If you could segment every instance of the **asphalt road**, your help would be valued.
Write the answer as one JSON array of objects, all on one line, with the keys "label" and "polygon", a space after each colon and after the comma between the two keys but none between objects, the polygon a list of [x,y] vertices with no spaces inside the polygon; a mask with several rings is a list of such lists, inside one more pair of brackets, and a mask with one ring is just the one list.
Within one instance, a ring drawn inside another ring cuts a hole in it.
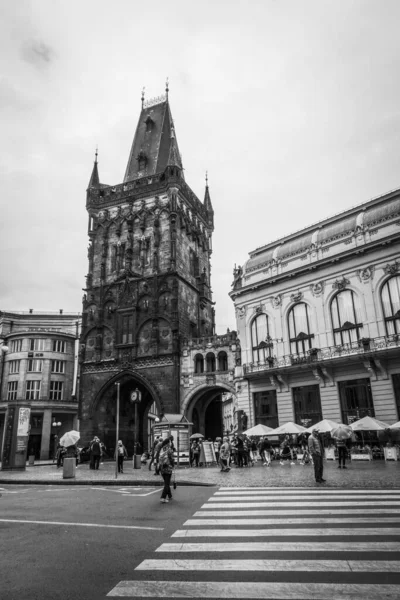
[{"label": "asphalt road", "polygon": [[[58,486],[4,486],[0,491],[0,563],[0,600],[84,600],[104,598],[119,581],[130,578],[135,567],[146,558],[196,511],[216,489],[212,488],[182,487],[176,490],[174,500],[168,504],[160,504],[160,488],[134,488]],[[36,522],[20,523],[27,520]],[[91,527],[82,524],[96,525]]]},{"label": "asphalt road", "polygon": [[212,598],[281,600],[400,600],[400,490],[333,489],[321,484],[318,488],[224,487],[218,488],[178,487],[170,504],[159,504],[160,488],[65,486],[27,486],[17,485],[0,488],[0,600],[86,600],[119,597],[140,599],[179,598]]}]

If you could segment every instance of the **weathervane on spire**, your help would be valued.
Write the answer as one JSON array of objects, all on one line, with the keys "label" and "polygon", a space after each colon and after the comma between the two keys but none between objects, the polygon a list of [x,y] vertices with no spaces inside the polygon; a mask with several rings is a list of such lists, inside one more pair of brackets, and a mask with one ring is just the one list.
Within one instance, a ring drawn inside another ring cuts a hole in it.
[{"label": "weathervane on spire", "polygon": [[95,158],[95,162],[97,165],[98,160],[97,162],[98,154],[98,147],[96,144]]},{"label": "weathervane on spire", "polygon": [[167,100],[168,100],[169,86],[169,80],[167,76],[166,83],[166,88],[165,88]]},{"label": "weathervane on spire", "polygon": [[206,171],[205,178],[206,183],[206,187],[208,187],[208,171]]},{"label": "weathervane on spire", "polygon": [[145,87],[143,87],[142,90],[141,100],[142,108],[143,110],[145,95]]}]

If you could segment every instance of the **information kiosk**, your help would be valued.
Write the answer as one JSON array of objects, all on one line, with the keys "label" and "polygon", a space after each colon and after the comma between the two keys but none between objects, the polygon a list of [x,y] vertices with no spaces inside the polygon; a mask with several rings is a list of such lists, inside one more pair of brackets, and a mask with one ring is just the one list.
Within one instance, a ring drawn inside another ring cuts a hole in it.
[{"label": "information kiosk", "polygon": [[166,413],[159,422],[156,422],[153,427],[154,436],[161,435],[164,439],[170,435],[174,436],[175,458],[178,464],[189,464],[190,460],[190,430],[192,423],[187,420],[185,416],[178,414]]}]

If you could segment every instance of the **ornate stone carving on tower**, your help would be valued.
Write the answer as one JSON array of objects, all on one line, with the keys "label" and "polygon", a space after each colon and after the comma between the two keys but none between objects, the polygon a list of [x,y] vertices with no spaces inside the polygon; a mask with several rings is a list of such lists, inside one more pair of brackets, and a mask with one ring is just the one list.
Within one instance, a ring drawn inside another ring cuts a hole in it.
[{"label": "ornate stone carving on tower", "polygon": [[[204,201],[199,200],[185,181],[181,158],[167,94],[152,101],[142,102],[142,108],[133,141],[123,182],[113,186],[100,183],[97,154],[87,192],[86,206],[89,218],[89,245],[81,343],[80,415],[82,439],[88,438],[103,425],[115,420],[115,382],[120,376],[121,386],[138,385],[142,390],[142,404],[138,414],[144,423],[149,406],[155,404],[160,412],[175,413],[180,412],[180,339],[214,334],[215,330],[210,278],[211,239],[214,227],[214,214],[207,180]],[[108,403],[102,399],[108,394]]]}]

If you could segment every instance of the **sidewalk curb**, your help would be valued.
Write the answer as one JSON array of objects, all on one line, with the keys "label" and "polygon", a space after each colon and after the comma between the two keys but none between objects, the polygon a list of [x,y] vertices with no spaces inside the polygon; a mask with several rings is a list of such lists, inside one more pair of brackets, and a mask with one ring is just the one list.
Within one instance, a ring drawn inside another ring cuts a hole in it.
[{"label": "sidewalk curb", "polygon": [[[127,487],[131,486],[140,487],[161,487],[164,485],[163,481],[131,480],[80,480],[72,479],[42,480],[0,479],[0,484],[25,485],[80,485],[101,486],[118,486]],[[177,487],[218,487],[218,484],[212,483],[193,482],[187,481],[177,481]]]}]

